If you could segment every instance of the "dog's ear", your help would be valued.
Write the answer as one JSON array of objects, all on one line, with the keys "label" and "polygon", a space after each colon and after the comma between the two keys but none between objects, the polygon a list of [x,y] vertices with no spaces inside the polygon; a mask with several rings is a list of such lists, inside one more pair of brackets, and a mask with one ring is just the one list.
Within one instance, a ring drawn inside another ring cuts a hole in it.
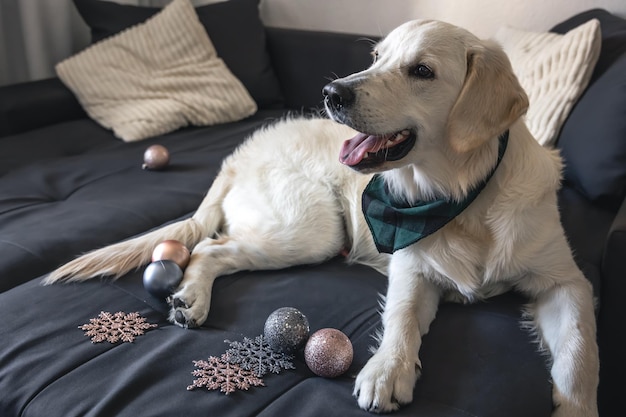
[{"label": "dog's ear", "polygon": [[499,46],[490,42],[486,42],[482,45],[469,48],[467,54],[467,71],[465,81],[458,98],[451,111],[448,122],[448,135],[452,148],[458,152],[467,152],[478,147],[491,138],[504,132],[511,124],[525,113],[528,107],[528,98],[513,72],[508,58]]}]

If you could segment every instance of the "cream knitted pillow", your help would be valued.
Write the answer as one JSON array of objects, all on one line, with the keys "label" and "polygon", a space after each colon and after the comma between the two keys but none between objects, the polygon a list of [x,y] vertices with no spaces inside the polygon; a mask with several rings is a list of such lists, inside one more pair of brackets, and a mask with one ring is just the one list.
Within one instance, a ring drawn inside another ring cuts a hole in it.
[{"label": "cream knitted pillow", "polygon": [[601,41],[600,24],[597,19],[593,19],[563,35],[552,33],[540,33],[528,32],[507,27],[500,28],[494,38],[504,49],[522,86],[528,94],[530,103],[526,118],[529,129],[539,143],[545,146],[553,146],[564,122],[575,103],[587,86],[600,53]]},{"label": "cream knitted pillow", "polygon": [[98,43],[57,65],[56,70],[59,77],[74,93],[89,116],[106,128],[111,128],[117,136],[125,141],[135,141],[172,131],[189,124],[198,125],[210,125],[242,119],[256,112],[256,104],[240,81],[234,76],[218,56],[215,49],[189,0],[174,0],[157,14],[146,21]]}]

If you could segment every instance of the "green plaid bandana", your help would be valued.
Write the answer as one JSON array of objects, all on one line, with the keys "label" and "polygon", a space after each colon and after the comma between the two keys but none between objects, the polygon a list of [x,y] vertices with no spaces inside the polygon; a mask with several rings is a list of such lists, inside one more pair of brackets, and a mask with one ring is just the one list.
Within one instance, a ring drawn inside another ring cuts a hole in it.
[{"label": "green plaid bandana", "polygon": [[464,200],[458,202],[442,199],[430,201],[419,201],[411,205],[401,202],[393,201],[383,178],[379,175],[374,176],[364,191],[362,199],[362,209],[378,250],[385,253],[391,253],[408,246],[439,230],[468,207],[481,192],[499,165],[507,147],[509,132],[507,131],[499,137],[498,160],[493,169],[485,179],[473,189],[469,193]]}]

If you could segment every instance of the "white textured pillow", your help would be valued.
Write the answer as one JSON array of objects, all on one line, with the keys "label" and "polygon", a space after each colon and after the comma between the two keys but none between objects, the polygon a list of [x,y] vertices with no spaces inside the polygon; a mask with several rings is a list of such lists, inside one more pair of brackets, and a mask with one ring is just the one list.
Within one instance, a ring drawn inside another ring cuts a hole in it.
[{"label": "white textured pillow", "polygon": [[597,19],[593,19],[565,34],[528,32],[508,27],[501,27],[494,38],[504,49],[522,86],[528,94],[530,103],[526,118],[529,129],[539,143],[545,146],[553,146],[563,123],[577,100],[587,86],[600,53],[601,43],[600,23]]},{"label": "white textured pillow", "polygon": [[215,49],[189,0],[174,0],[157,14],[146,21],[98,43],[57,65],[56,70],[59,77],[74,93],[89,116],[105,127],[113,129],[116,136],[126,141],[135,141],[172,131],[189,124],[198,125],[210,125],[238,120],[255,113],[257,109],[256,104],[240,81],[233,75],[217,54]]}]

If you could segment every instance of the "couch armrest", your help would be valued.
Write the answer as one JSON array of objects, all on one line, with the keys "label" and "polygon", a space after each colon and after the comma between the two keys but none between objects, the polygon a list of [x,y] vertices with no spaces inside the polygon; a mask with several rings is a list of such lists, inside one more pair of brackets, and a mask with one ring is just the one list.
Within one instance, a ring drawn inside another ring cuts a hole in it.
[{"label": "couch armrest", "polygon": [[357,35],[336,33],[274,28],[267,28],[268,48],[274,69],[279,79],[287,108],[308,109],[322,106],[322,95],[321,91],[324,85],[335,78],[344,76],[364,69],[370,65],[372,60],[370,52],[372,47],[371,38]]},{"label": "couch armrest", "polygon": [[65,121],[86,117],[85,113],[72,92],[64,86],[57,77],[41,80],[22,83],[0,87],[0,137],[18,133]]},{"label": "couch armrest", "polygon": [[619,385],[626,373],[626,361],[623,356],[626,351],[626,333],[623,328],[626,321],[626,311],[624,304],[626,297],[626,200],[621,206],[610,228],[606,242],[602,266],[602,294],[600,302],[600,307],[598,328],[600,349],[603,366],[601,366],[601,402],[615,404],[623,400],[623,385]]}]

